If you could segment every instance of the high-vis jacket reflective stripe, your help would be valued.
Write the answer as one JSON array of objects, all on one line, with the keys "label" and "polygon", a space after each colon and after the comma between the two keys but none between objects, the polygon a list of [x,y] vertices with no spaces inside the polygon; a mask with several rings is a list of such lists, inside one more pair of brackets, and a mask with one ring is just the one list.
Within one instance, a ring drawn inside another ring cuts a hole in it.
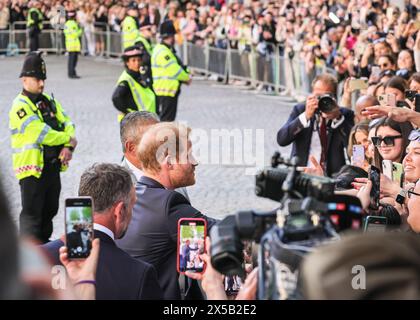
[{"label": "high-vis jacket reflective stripe", "polygon": [[178,91],[181,81],[189,81],[189,73],[180,66],[173,52],[166,46],[162,44],[157,44],[153,50],[151,61],[153,82],[153,88],[157,96],[169,96],[174,97]]},{"label": "high-vis jacket reflective stripe", "polygon": [[69,52],[80,52],[81,48],[80,37],[82,33],[82,29],[79,27],[78,23],[74,20],[69,20],[65,23],[64,30],[65,40],[66,50]]},{"label": "high-vis jacket reflective stripe", "polygon": [[43,26],[42,24],[43,16],[40,10],[36,8],[30,8],[27,14],[27,27],[30,27],[35,24],[35,22],[32,18],[32,12],[35,12],[38,16],[38,26],[41,31]]},{"label": "high-vis jacket reflective stripe", "polygon": [[126,16],[122,23],[122,35],[123,47],[124,49],[128,47],[133,46],[140,35],[137,25],[134,18],[130,16]]},{"label": "high-vis jacket reflective stripe", "polygon": [[[148,111],[156,114],[156,98],[154,92],[150,88],[142,86],[136,81],[124,70],[118,80],[117,84],[118,84],[124,81],[128,83],[133,99],[136,104],[138,111]],[[118,118],[119,122],[124,116],[124,114],[119,114]],[[127,111],[130,112],[136,111],[128,108]]]},{"label": "high-vis jacket reflective stripe", "polygon": [[[56,104],[56,117],[59,123],[64,126],[64,131],[57,131],[53,129],[44,122],[41,114],[29,98],[20,93],[15,99],[9,114],[9,127],[11,134],[11,144],[13,152],[13,168],[16,176],[19,180],[31,176],[40,177],[44,166],[43,157],[43,145],[49,146],[68,145],[70,138],[74,136],[75,132],[75,128],[70,119],[65,113],[58,102],[45,94],[43,95]],[[67,168],[62,165],[61,170],[63,171]]]}]

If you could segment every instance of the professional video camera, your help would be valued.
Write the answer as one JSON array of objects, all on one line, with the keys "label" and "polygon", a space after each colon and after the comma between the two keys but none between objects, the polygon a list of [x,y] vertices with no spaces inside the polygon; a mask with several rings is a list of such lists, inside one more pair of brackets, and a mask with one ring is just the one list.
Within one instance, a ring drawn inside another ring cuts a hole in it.
[{"label": "professional video camera", "polygon": [[[256,187],[255,191],[257,196],[268,198],[275,201],[282,201],[286,191],[293,198],[302,198],[306,196],[313,197],[320,199],[326,199],[334,194],[335,182],[334,180],[324,177],[309,175],[296,170],[297,157],[291,161],[286,161],[281,157],[279,152],[275,152],[272,157],[271,168],[265,169],[256,175]],[[281,164],[285,164],[285,168],[277,168]]]},{"label": "professional video camera", "polygon": [[[339,239],[338,231],[353,224],[352,218],[361,219],[362,208],[359,199],[347,196],[334,196],[335,181],[329,178],[307,175],[297,170],[297,158],[286,162],[277,151],[272,158],[272,168],[266,169],[256,175],[256,194],[280,202],[280,206],[271,212],[240,211],[235,215],[228,216],[211,229],[210,234],[212,240],[211,253],[211,261],[214,268],[225,275],[244,275],[243,260],[244,241],[252,241],[259,245],[258,254],[259,276],[258,299],[273,299],[284,298],[286,291],[288,297],[299,297],[296,288],[297,279],[293,273],[298,267],[300,261],[304,255],[320,244]],[[276,285],[276,279],[274,274],[278,274],[279,265],[281,270],[289,270],[288,276],[280,282],[284,284],[288,281],[295,284],[282,291],[282,296],[277,289],[271,290],[270,285]],[[338,214],[338,220],[333,224],[331,217]],[[281,163],[284,167],[278,168]]]}]

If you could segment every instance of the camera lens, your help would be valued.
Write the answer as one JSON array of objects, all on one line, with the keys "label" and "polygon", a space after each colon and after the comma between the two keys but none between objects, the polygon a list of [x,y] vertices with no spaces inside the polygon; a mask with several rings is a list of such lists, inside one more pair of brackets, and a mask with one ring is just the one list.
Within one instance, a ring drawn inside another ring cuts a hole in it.
[{"label": "camera lens", "polygon": [[211,262],[214,268],[221,273],[227,275],[239,275],[243,272],[242,268],[243,256],[243,245],[240,239],[236,225],[236,216],[228,216],[210,230],[210,237],[212,242],[211,249]]},{"label": "camera lens", "polygon": [[318,109],[322,112],[326,113],[330,112],[336,108],[336,102],[334,98],[329,95],[323,95],[318,98]]}]

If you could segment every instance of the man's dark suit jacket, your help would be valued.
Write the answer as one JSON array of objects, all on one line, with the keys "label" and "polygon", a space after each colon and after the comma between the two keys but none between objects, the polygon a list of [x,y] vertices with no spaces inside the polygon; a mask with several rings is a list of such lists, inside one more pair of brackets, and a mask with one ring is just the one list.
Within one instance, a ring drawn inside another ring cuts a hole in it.
[{"label": "man's dark suit jacket", "polygon": [[[96,278],[96,300],[137,300],[142,299],[147,300],[162,299],[163,294],[158,282],[156,272],[153,266],[141,261],[132,258],[125,252],[116,246],[115,242],[106,234],[100,231],[94,230],[94,237],[100,239],[100,250]],[[40,247],[45,250],[53,260],[53,263],[57,265],[62,264],[59,260],[59,248],[65,244],[60,240],[56,240]]]},{"label": "man's dark suit jacket", "polygon": [[147,262],[151,264],[156,268],[160,285],[164,293],[164,299],[179,299],[181,298],[176,265],[177,261],[176,253],[177,247],[178,219],[183,218],[203,218],[207,220],[208,230],[213,226],[216,221],[201,214],[198,210],[191,206],[190,202],[181,194],[173,190],[169,190],[156,181],[143,175],[136,186],[137,201],[133,210],[132,220],[124,237],[117,241],[117,245],[128,253],[133,257]]},{"label": "man's dark suit jacket", "polygon": [[[288,120],[278,132],[277,135],[277,141],[280,146],[286,146],[293,143],[291,157],[296,156],[300,157],[299,158],[298,166],[307,166],[312,136],[314,132],[315,116],[310,119],[310,124],[308,128],[304,128],[298,116],[305,111],[305,104],[299,104],[294,107]],[[350,132],[354,124],[354,115],[353,111],[345,108],[340,108],[340,112],[345,118],[343,123],[337,128],[333,130],[328,124],[327,129],[328,144],[327,151],[327,159],[326,163],[327,171],[327,175],[330,176],[334,173],[338,172],[345,163],[345,149],[347,148]]]}]

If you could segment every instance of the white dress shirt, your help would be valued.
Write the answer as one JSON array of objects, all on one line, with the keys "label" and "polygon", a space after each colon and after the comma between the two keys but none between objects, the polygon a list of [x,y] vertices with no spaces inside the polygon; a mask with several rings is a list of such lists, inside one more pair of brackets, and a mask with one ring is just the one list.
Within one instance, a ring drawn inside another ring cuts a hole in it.
[{"label": "white dress shirt", "polygon": [[113,240],[115,240],[115,238],[114,234],[111,230],[104,226],[100,224],[94,223],[94,227],[93,225],[94,230],[96,230],[102,232],[106,234]]},{"label": "white dress shirt", "polygon": [[125,159],[125,160],[128,166],[132,172],[135,176],[137,180],[137,181],[145,174],[142,171],[135,166],[126,158]]}]

